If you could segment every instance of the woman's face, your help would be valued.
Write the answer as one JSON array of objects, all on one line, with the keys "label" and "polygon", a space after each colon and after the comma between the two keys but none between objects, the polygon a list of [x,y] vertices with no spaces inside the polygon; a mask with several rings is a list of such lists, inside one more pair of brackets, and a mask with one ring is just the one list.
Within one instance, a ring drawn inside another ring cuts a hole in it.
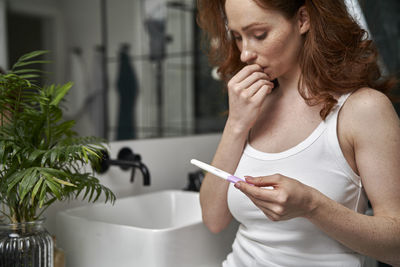
[{"label": "woman's face", "polygon": [[302,41],[301,35],[304,29],[301,25],[300,19],[296,16],[290,20],[286,18],[279,12],[275,10],[262,8],[256,4],[253,0],[226,0],[225,6],[225,10],[228,22],[228,26],[232,37],[235,41],[241,53],[240,56],[241,61],[248,64],[256,64],[260,65],[271,80],[289,75],[297,71],[298,65],[298,56]]}]

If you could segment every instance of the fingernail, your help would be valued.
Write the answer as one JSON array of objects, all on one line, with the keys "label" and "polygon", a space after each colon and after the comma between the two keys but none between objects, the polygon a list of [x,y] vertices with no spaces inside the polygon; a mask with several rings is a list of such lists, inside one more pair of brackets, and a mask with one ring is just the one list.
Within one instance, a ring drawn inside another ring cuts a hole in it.
[{"label": "fingernail", "polygon": [[233,185],[238,189],[240,189],[240,184],[241,183],[237,182]]}]

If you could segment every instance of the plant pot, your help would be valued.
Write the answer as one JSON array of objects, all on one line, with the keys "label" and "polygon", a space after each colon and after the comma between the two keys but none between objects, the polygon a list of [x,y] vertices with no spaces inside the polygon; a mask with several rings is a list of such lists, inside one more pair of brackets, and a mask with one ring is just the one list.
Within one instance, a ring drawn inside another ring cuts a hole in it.
[{"label": "plant pot", "polygon": [[5,267],[53,267],[53,241],[51,236],[45,228],[44,225],[44,219],[24,223],[6,224],[0,224],[0,266]]}]

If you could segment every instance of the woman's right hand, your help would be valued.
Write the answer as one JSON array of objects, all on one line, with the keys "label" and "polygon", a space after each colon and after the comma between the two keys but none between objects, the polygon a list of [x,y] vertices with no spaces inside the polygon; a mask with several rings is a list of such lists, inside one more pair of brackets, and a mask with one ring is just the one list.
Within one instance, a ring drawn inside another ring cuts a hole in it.
[{"label": "woman's right hand", "polygon": [[272,91],[274,84],[268,79],[268,75],[264,73],[261,67],[256,64],[246,66],[235,75],[231,79],[228,83],[229,105],[229,115],[227,123],[231,124],[234,129],[245,132],[249,131],[256,121],[260,113],[261,108],[265,98]]}]

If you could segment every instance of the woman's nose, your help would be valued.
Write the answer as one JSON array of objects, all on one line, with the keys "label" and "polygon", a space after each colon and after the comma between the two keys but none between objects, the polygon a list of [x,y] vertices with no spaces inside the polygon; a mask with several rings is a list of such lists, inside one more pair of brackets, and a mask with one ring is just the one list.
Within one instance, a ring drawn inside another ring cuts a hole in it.
[{"label": "woman's nose", "polygon": [[240,55],[240,59],[243,63],[250,64],[254,63],[254,62],[256,58],[256,53],[251,49],[250,48],[247,44],[243,44],[241,53]]}]

